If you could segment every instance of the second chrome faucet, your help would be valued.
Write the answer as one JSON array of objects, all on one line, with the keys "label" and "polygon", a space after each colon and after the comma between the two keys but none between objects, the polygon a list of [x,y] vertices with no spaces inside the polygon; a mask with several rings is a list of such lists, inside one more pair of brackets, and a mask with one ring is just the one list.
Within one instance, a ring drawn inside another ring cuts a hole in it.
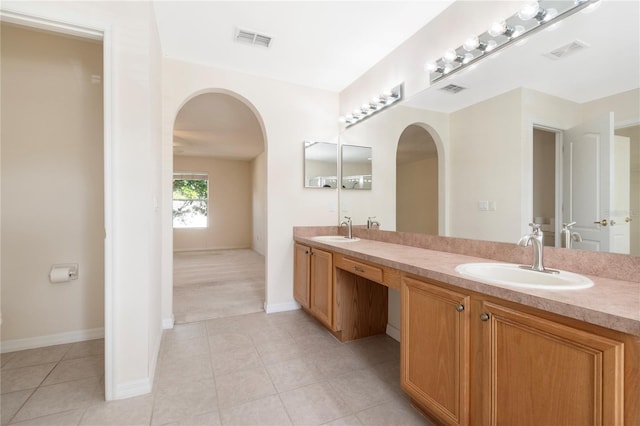
[{"label": "second chrome faucet", "polygon": [[341,222],[340,226],[347,226],[347,237],[345,238],[351,239],[353,238],[352,229],[352,222],[351,217],[345,216],[345,218],[346,220]]}]

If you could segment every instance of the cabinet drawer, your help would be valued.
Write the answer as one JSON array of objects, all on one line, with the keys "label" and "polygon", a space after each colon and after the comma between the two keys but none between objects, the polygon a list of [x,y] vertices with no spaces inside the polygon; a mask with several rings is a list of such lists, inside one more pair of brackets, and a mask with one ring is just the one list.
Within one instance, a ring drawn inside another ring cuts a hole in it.
[{"label": "cabinet drawer", "polygon": [[341,256],[337,256],[336,263],[336,267],[343,269],[356,275],[358,275],[368,279],[379,283],[383,283],[383,269],[379,267],[370,265],[354,260]]}]

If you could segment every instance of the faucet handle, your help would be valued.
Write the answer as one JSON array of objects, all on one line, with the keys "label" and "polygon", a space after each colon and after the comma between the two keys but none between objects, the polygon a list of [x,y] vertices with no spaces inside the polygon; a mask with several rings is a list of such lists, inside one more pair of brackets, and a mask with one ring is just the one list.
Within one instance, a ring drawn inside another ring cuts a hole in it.
[{"label": "faucet handle", "polygon": [[540,229],[542,225],[540,224],[534,223],[536,222],[533,222],[529,223],[529,226],[533,228],[534,231]]},{"label": "faucet handle", "polygon": [[577,223],[575,220],[574,222],[568,223],[563,223],[563,228],[569,229],[569,228],[573,226]]},{"label": "faucet handle", "polygon": [[345,216],[343,217],[349,221],[351,221],[351,217],[347,216]]}]

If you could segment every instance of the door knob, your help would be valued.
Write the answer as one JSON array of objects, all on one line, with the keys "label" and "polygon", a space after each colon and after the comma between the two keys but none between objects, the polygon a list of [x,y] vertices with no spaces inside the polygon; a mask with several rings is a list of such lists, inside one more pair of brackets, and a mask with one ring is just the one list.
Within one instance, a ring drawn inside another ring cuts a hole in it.
[{"label": "door knob", "polygon": [[626,223],[628,223],[632,221],[632,218],[630,217],[626,217],[625,220]]},{"label": "door knob", "polygon": [[594,224],[599,224],[603,226],[607,226],[608,224],[608,223],[607,219],[603,219],[600,221],[595,221]]}]

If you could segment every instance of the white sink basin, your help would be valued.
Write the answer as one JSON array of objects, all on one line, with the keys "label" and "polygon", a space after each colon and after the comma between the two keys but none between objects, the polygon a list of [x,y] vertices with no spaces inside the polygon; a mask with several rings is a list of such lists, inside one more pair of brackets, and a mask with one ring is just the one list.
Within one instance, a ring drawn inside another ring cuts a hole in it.
[{"label": "white sink basin", "polygon": [[456,271],[460,274],[476,280],[492,284],[497,284],[523,288],[533,288],[551,290],[567,290],[588,288],[593,286],[593,282],[588,278],[581,275],[565,271],[561,271],[557,274],[546,273],[524,269],[515,264],[495,263],[469,263],[456,266]]},{"label": "white sink basin", "polygon": [[360,239],[356,237],[354,237],[350,239],[346,237],[338,235],[327,235],[325,236],[317,236],[310,238],[313,240],[320,241],[318,242],[340,243],[345,243],[359,241]]}]

